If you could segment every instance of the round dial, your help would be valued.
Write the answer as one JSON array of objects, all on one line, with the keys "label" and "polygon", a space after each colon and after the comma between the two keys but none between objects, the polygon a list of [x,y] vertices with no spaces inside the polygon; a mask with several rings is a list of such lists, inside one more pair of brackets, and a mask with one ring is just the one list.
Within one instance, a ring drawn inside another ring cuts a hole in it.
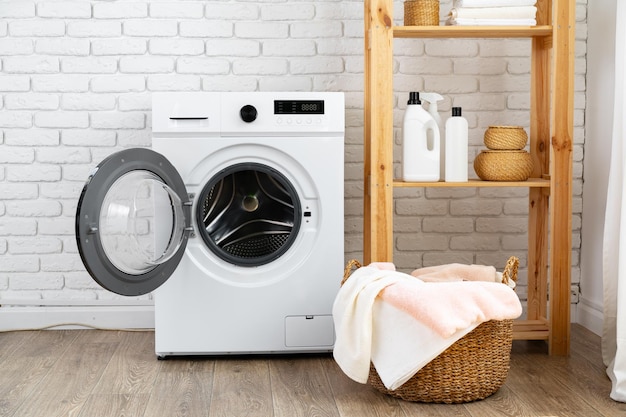
[{"label": "round dial", "polygon": [[246,105],[241,108],[240,113],[241,118],[244,122],[249,123],[253,122],[256,119],[257,115],[257,111],[255,107],[251,105]]}]

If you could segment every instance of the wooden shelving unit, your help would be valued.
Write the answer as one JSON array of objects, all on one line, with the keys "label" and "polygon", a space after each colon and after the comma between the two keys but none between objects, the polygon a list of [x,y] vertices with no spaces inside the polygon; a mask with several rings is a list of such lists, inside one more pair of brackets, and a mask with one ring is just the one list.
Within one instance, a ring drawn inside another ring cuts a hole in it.
[{"label": "wooden shelving unit", "polygon": [[[527,319],[515,322],[514,339],[548,340],[550,355],[569,355],[570,301],[573,121],[575,0],[537,0],[537,26],[529,27],[507,26],[474,27],[460,26],[439,26],[413,27],[393,25],[393,0],[365,0],[365,57],[364,254],[364,262],[393,261],[393,189],[401,187],[527,187],[529,191],[528,242],[528,294]],[[534,164],[533,178],[523,182],[499,182],[471,181],[467,183],[407,183],[393,179],[393,38],[528,38],[532,41],[531,68],[530,150]]]}]

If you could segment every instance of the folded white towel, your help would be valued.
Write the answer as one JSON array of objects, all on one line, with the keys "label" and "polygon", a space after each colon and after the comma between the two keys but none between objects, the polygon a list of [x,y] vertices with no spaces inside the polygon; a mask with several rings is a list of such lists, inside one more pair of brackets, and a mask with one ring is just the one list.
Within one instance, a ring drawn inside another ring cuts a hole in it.
[{"label": "folded white towel", "polygon": [[536,19],[454,19],[450,18],[446,20],[446,25],[471,26],[536,26]]},{"label": "folded white towel", "polygon": [[397,389],[431,361],[442,353],[450,346],[475,328],[476,324],[457,332],[448,338],[444,338],[427,326],[416,320],[407,313],[382,300],[376,300],[373,309],[373,316],[372,361],[383,383],[387,389],[393,390]]},{"label": "folded white towel", "polygon": [[499,7],[522,6],[533,6],[536,4],[536,0],[454,0],[454,7]]},{"label": "folded white towel", "polygon": [[451,9],[449,16],[455,19],[535,19],[537,10],[537,8],[533,6],[523,6],[521,7],[506,7],[472,8],[461,7]]}]

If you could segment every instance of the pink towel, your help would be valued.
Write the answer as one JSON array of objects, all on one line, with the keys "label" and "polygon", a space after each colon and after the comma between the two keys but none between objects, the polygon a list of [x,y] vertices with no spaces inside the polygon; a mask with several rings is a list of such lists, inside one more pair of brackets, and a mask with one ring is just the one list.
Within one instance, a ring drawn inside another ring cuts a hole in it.
[{"label": "pink towel", "polygon": [[501,282],[495,267],[483,265],[469,265],[454,263],[452,264],[440,265],[436,266],[426,267],[414,270],[411,275],[427,282],[460,281],[478,281]]},{"label": "pink towel", "polygon": [[396,269],[395,264],[394,264],[390,262],[373,262],[368,265],[368,267],[371,267],[376,269],[381,270],[395,271]]},{"label": "pink towel", "polygon": [[445,338],[449,337],[458,331],[474,324],[494,320],[514,319],[521,315],[522,309],[519,299],[512,289],[501,283],[475,281],[425,283],[418,279],[414,280],[401,280],[390,285],[383,289],[379,295],[383,300],[406,312]]}]

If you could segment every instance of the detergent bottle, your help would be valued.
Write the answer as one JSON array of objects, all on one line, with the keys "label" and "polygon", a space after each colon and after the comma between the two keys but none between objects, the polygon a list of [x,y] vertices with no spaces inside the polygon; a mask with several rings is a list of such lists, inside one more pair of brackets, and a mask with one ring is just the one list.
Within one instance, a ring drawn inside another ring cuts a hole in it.
[{"label": "detergent bottle", "polygon": [[468,182],[468,122],[462,115],[462,111],[461,107],[452,107],[452,117],[448,118],[445,127],[446,142],[445,179],[446,182]]},{"label": "detergent bottle", "polygon": [[[440,178],[440,133],[435,119],[422,107],[419,92],[410,92],[407,108],[403,119],[402,144],[402,180],[412,182],[437,182]],[[432,144],[428,143],[428,134],[432,134]]]},{"label": "detergent bottle", "polygon": [[[445,155],[446,149],[445,145],[444,124],[438,110],[438,102],[443,100],[445,98],[438,93],[426,92],[422,92],[420,95],[420,99],[429,103],[428,110],[429,113],[435,120],[439,129],[440,135],[440,179],[444,179],[445,169]],[[429,132],[428,139],[430,147],[433,141],[432,132]]]}]

